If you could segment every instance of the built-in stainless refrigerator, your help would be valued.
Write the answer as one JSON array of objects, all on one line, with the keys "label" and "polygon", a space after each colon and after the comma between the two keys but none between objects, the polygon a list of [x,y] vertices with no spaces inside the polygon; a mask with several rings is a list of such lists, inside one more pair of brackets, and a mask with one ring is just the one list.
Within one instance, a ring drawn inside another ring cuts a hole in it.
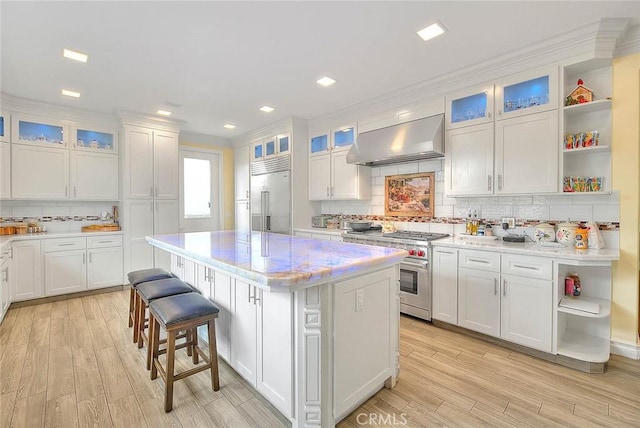
[{"label": "built-in stainless refrigerator", "polygon": [[253,162],[251,166],[251,230],[256,231],[265,231],[286,234],[291,234],[291,208],[290,155]]}]

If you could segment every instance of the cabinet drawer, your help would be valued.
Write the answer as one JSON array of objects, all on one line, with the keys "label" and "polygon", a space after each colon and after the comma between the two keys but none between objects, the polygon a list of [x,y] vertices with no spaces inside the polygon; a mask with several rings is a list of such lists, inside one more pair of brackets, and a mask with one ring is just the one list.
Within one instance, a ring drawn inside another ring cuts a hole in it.
[{"label": "cabinet drawer", "polygon": [[462,267],[496,272],[500,272],[500,253],[468,250],[459,250],[459,267]]},{"label": "cabinet drawer", "polygon": [[502,255],[502,273],[506,273],[514,275],[524,276],[532,278],[551,280],[552,278],[552,259],[530,256],[526,256],[507,254]]},{"label": "cabinet drawer", "polygon": [[44,239],[44,251],[47,252],[63,251],[72,250],[84,250],[86,247],[86,238],[60,238],[56,239]]},{"label": "cabinet drawer", "polygon": [[87,238],[87,248],[115,247],[122,246],[123,244],[123,238],[121,234],[116,236],[99,236],[91,237]]}]

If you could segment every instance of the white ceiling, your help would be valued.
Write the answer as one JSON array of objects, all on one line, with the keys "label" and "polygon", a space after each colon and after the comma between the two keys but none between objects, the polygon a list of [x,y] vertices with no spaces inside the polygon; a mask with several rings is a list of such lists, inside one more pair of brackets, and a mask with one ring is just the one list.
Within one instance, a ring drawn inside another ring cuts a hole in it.
[{"label": "white ceiling", "polygon": [[[185,121],[183,130],[231,138],[292,115],[310,119],[474,64],[566,32],[603,17],[633,17],[632,25],[639,24],[640,2],[542,2],[538,1],[518,2],[304,2],[20,2],[2,1],[0,5],[1,23],[1,91],[12,95],[107,113],[123,110],[152,113],[161,108],[175,112],[172,117]],[[414,32],[436,20],[441,21],[450,32],[430,42],[422,42]],[[63,47],[89,53],[89,63],[82,64],[62,58]],[[326,73],[338,80],[334,86],[324,89],[314,82]],[[78,100],[60,95],[62,87],[82,93]],[[268,115],[257,109],[266,104],[277,109]],[[223,128],[224,122],[238,125],[232,132]]]}]

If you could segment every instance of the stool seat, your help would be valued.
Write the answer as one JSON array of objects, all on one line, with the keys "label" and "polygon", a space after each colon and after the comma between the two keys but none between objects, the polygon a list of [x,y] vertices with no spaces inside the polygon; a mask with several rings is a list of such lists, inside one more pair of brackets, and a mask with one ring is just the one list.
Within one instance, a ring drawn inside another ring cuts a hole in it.
[{"label": "stool seat", "polygon": [[168,278],[139,284],[137,288],[138,295],[142,298],[145,303],[148,303],[154,300],[174,295],[193,292],[193,288],[177,278]]},{"label": "stool seat", "polygon": [[146,282],[169,278],[172,278],[172,275],[164,270],[159,268],[153,268],[149,269],[146,269],[134,271],[128,273],[128,279],[130,284],[135,287],[139,284]]},{"label": "stool seat", "polygon": [[192,293],[172,296],[151,301],[149,310],[153,310],[158,320],[165,326],[169,326],[205,316],[219,314],[219,309],[214,303],[198,294]]}]

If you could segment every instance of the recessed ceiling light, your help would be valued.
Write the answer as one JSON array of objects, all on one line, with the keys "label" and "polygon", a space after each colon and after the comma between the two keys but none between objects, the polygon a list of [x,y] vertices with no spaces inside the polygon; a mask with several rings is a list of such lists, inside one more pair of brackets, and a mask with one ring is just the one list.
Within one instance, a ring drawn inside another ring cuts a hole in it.
[{"label": "recessed ceiling light", "polygon": [[275,110],[274,108],[266,105],[262,107],[258,110],[269,113]]},{"label": "recessed ceiling light", "polygon": [[325,87],[327,87],[335,83],[337,81],[327,76],[325,76],[315,82]]},{"label": "recessed ceiling light", "polygon": [[164,110],[157,110],[156,114],[157,113],[159,115],[165,116],[169,116],[173,113],[172,112]]},{"label": "recessed ceiling light", "polygon": [[418,31],[417,30],[417,34],[425,41],[429,40],[443,34],[446,30],[444,26],[440,22],[436,22]]},{"label": "recessed ceiling light", "polygon": [[224,128],[228,129],[232,129],[236,128],[236,125],[230,124],[226,124],[225,123]]},{"label": "recessed ceiling light", "polygon": [[80,97],[80,93],[78,92],[62,89],[61,93],[66,96],[78,98]]},{"label": "recessed ceiling light", "polygon": [[86,63],[88,58],[88,55],[75,51],[67,49],[63,49],[63,56],[67,58],[81,62]]}]

